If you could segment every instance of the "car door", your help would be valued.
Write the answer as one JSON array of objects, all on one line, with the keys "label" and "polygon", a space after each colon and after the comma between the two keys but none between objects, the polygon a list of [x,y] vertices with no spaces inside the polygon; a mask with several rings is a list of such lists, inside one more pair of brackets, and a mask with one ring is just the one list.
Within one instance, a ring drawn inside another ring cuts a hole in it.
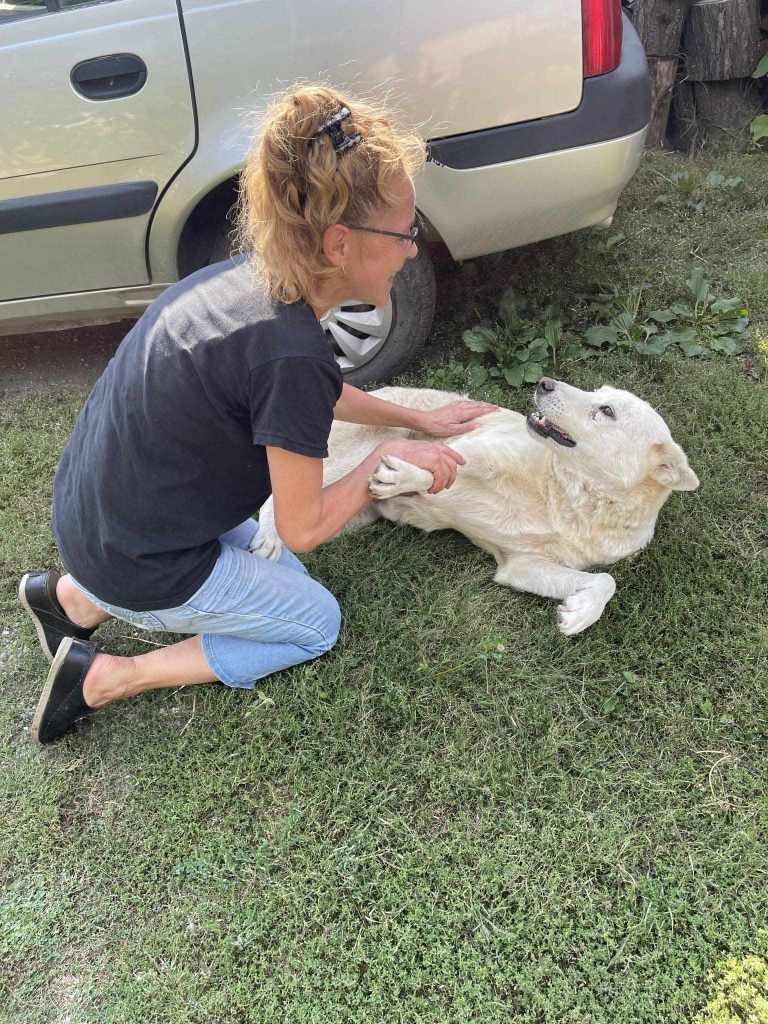
[{"label": "car door", "polygon": [[175,0],[0,0],[0,231],[0,301],[145,284],[149,279],[145,248],[148,226],[159,195],[194,150],[196,136],[194,110],[180,15]]}]

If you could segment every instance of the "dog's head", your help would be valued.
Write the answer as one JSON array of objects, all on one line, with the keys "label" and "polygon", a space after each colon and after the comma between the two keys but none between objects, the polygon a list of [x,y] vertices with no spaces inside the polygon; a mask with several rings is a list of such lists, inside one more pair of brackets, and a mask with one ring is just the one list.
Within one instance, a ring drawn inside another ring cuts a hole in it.
[{"label": "dog's head", "polygon": [[527,417],[528,428],[545,443],[558,445],[558,462],[581,476],[626,487],[638,486],[648,479],[669,490],[695,490],[700,482],[689,466],[685,453],[674,441],[664,419],[646,402],[629,392],[606,386],[592,392],[586,392],[551,378],[542,378],[536,389],[534,399],[538,412]]}]

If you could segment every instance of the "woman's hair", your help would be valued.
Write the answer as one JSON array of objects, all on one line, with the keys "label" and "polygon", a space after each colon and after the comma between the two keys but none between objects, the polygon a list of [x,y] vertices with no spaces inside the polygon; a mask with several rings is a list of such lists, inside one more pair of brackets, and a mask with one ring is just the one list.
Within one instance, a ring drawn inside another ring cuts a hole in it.
[{"label": "woman's hair", "polygon": [[[419,136],[395,126],[391,112],[343,94],[324,84],[297,84],[274,98],[264,118],[260,140],[255,140],[241,177],[238,216],[238,240],[242,250],[256,254],[271,298],[280,302],[311,301],[316,283],[339,272],[327,262],[321,248],[324,229],[343,221],[365,225],[378,212],[397,204],[404,174],[412,177],[424,163],[427,149]],[[313,139],[322,125],[347,106],[351,114],[341,124],[348,137],[360,132],[363,140],[337,153],[328,131]]]}]

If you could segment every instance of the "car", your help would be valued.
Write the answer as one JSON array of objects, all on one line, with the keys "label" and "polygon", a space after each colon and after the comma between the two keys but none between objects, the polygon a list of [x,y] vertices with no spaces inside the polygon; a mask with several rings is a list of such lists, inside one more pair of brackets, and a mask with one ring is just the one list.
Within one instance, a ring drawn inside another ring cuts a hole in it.
[{"label": "car", "polygon": [[435,305],[434,247],[440,243],[459,262],[609,221],[621,191],[638,167],[651,110],[646,55],[618,0],[479,0],[472,4],[448,0],[338,0],[333,5],[291,0],[0,0],[0,268],[0,335],[135,317],[171,283],[231,252],[231,214],[250,137],[271,94],[298,79],[328,81],[342,90],[385,99],[425,137],[430,158],[415,186],[422,231],[418,257],[405,263],[385,308],[351,301],[330,311],[322,322],[347,381],[357,384],[387,379],[406,366],[429,336]]}]

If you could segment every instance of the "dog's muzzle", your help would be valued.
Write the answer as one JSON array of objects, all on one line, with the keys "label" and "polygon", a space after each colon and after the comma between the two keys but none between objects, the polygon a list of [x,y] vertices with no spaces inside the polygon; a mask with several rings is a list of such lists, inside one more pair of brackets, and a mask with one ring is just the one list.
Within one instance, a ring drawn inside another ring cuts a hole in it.
[{"label": "dog's muzzle", "polygon": [[550,438],[558,444],[565,447],[575,447],[576,443],[567,433],[557,426],[544,416],[537,413],[530,413],[526,419],[526,423],[531,430],[538,435],[546,438]]}]

